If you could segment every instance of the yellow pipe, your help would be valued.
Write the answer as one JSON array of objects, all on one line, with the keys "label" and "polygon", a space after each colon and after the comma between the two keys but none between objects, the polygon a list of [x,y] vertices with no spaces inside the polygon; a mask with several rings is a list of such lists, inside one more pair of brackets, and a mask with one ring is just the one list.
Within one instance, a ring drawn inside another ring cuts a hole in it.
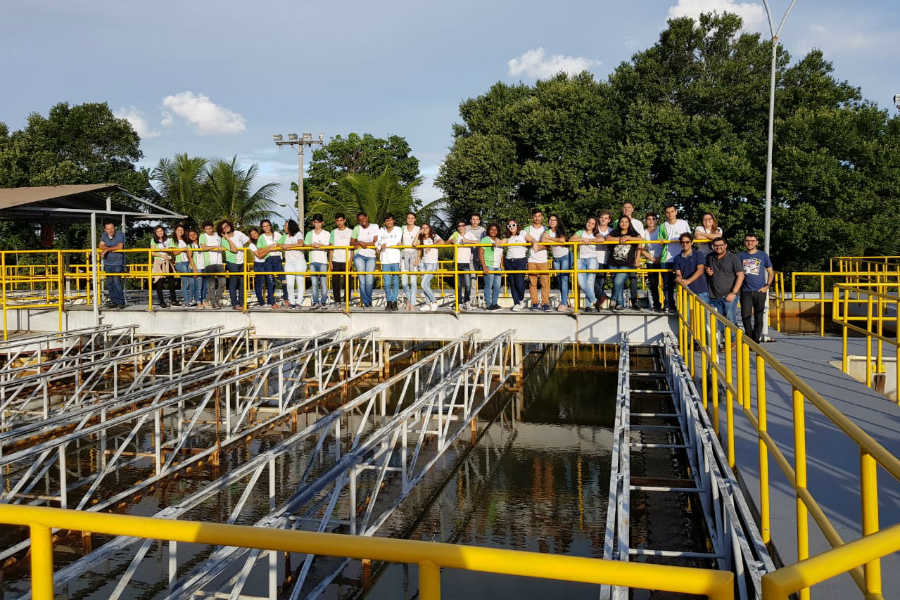
[{"label": "yellow pipe", "polygon": [[[796,519],[798,554],[798,560],[802,561],[809,557],[809,531],[808,512],[805,504],[800,495],[800,491],[807,489],[807,467],[804,397],[795,387],[792,392],[793,408],[793,417],[795,456],[795,480],[794,485],[796,492]],[[810,592],[809,588],[804,588],[800,593],[800,600],[809,600]]]},{"label": "yellow pipe", "polygon": [[51,531],[49,527],[36,520],[20,524],[29,524],[31,539],[31,562],[32,596],[33,600],[54,600],[53,570],[53,549]]},{"label": "yellow pipe", "polygon": [[440,567],[434,563],[429,561],[424,561],[419,564],[419,596],[424,600],[440,600],[441,594]]},{"label": "yellow pipe", "polygon": [[[767,445],[762,436],[758,437],[759,458],[761,514],[761,533],[764,543],[768,544],[771,540],[768,465]],[[762,433],[767,432],[766,397],[765,364],[765,359],[757,354],[756,367],[758,418],[758,431]]]},{"label": "yellow pipe", "polygon": [[[868,536],[879,531],[878,489],[877,474],[877,464],[871,455],[861,451],[860,456],[860,473],[862,516],[862,536]],[[880,559],[875,559],[864,564],[866,594],[881,594],[882,590],[881,569]]]},{"label": "yellow pipe", "polygon": [[[729,347],[726,352],[727,356],[728,366],[726,381],[726,404],[727,426],[726,441],[727,439],[727,457],[730,468],[734,469],[736,464],[735,460],[734,443],[734,402],[735,394],[731,392],[732,380],[732,365],[731,350]],[[736,360],[738,370],[738,380],[740,380],[740,358],[743,334],[742,330],[738,329],[736,335],[736,347],[738,354]],[[740,384],[737,384],[737,390],[739,395],[741,389]]]},{"label": "yellow pipe", "polygon": [[[866,384],[868,387],[872,387],[872,356],[871,339],[870,335],[867,335],[866,340]],[[867,324],[866,328],[867,332],[871,332],[873,296],[869,294],[867,302]]]}]

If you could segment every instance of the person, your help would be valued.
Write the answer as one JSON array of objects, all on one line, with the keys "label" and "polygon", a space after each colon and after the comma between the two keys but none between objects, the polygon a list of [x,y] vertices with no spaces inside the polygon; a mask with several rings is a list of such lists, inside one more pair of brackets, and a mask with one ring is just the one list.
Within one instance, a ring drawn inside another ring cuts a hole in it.
[{"label": "person", "polygon": [[498,303],[499,295],[502,284],[502,276],[500,272],[503,267],[503,252],[499,245],[502,241],[499,236],[499,225],[490,223],[486,229],[487,234],[480,242],[478,249],[479,259],[484,275],[484,289],[485,309],[492,311],[501,309]]},{"label": "person", "polygon": [[[597,248],[597,253],[598,269],[607,269],[608,265],[609,247],[602,242],[606,242],[612,230],[610,226],[612,216],[611,212],[607,210],[603,210],[598,215],[599,223],[596,238],[598,243]],[[605,287],[607,276],[606,272],[598,273],[594,281],[594,294],[597,299],[595,306],[598,313],[608,301],[605,291]]]},{"label": "person", "polygon": [[401,228],[396,227],[392,213],[386,213],[384,219],[384,225],[378,233],[381,266],[384,273],[384,286],[386,301],[386,307],[388,311],[398,311],[399,281],[398,275],[392,273],[400,272],[401,251],[397,246],[401,245],[403,236]]},{"label": "person", "polygon": [[[633,203],[629,201],[624,201],[622,208],[622,214],[631,220],[632,228],[643,238],[645,230],[644,226],[641,221],[633,216],[635,208]],[[628,274],[630,289],[630,302],[633,309],[639,311],[640,307],[638,301],[638,273],[635,271]],[[638,250],[633,267],[636,269],[640,267],[640,261],[643,254]]]},{"label": "person", "polygon": [[510,219],[507,224],[507,237],[503,243],[518,244],[522,245],[507,246],[505,250],[504,268],[509,271],[517,271],[508,274],[508,284],[513,301],[512,311],[518,312],[522,310],[525,296],[525,272],[527,268],[526,255],[527,251],[525,235],[520,229],[518,223]]},{"label": "person", "polygon": [[[174,306],[182,306],[177,300],[176,289],[176,278],[171,275],[175,270],[173,264],[173,256],[168,250],[174,246],[173,240],[168,237],[163,225],[157,225],[154,230],[151,246],[153,250],[151,271],[154,275],[152,279],[153,288],[156,290],[158,299],[157,308],[164,309]],[[170,303],[166,304],[163,293],[163,287],[166,283],[168,286]]]},{"label": "person", "polygon": [[195,282],[194,293],[194,299],[197,309],[204,309],[210,304],[206,301],[208,281],[206,277],[198,275],[205,272],[204,252],[200,251],[199,237],[200,235],[195,229],[190,228],[187,233],[189,253],[192,263],[192,271]]},{"label": "person", "polygon": [[264,256],[266,264],[265,284],[268,295],[269,302],[274,303],[273,308],[278,308],[279,304],[275,299],[274,291],[277,284],[281,282],[282,294],[282,305],[286,307],[290,305],[287,296],[286,278],[284,272],[283,254],[278,245],[281,236],[276,233],[270,219],[263,219],[260,224],[261,233],[256,243],[258,251]]},{"label": "person", "polygon": [[[690,227],[686,221],[678,218],[677,209],[674,205],[670,204],[665,207],[664,213],[666,221],[659,226],[659,239],[666,239],[674,241],[663,246],[661,257],[662,268],[672,269],[672,262],[675,256],[680,253],[680,235],[684,233],[690,233]],[[674,284],[674,273],[663,273],[663,283],[665,298],[665,305],[664,310],[675,313]]]},{"label": "person", "polygon": [[449,241],[460,246],[456,251],[456,269],[460,272],[457,277],[457,296],[460,307],[466,310],[472,309],[471,300],[471,276],[468,272],[471,268],[471,259],[472,249],[466,245],[477,244],[476,235],[468,231],[468,227],[465,220],[460,219],[457,223],[457,231],[450,236]]},{"label": "person", "polygon": [[740,293],[741,314],[745,333],[749,335],[753,341],[760,343],[762,337],[765,320],[765,310],[768,299],[768,292],[774,280],[775,274],[770,258],[766,252],[758,249],[758,237],[752,233],[747,233],[744,239],[745,250],[738,255],[742,264],[744,277]]},{"label": "person", "polygon": [[689,289],[705,302],[709,302],[708,286],[705,271],[705,255],[693,249],[693,238],[688,232],[680,235],[679,241],[681,251],[673,260],[675,283]]},{"label": "person", "polygon": [[[565,245],[552,245],[550,251],[553,269],[557,271],[567,271],[572,269],[572,259],[570,247]],[[567,241],[566,228],[557,214],[550,214],[548,221],[549,226],[542,236],[542,242],[562,242]],[[557,273],[558,285],[560,292],[559,312],[568,312],[568,304],[570,277],[570,273]]]},{"label": "person", "polygon": [[[709,303],[721,314],[734,323],[736,323],[736,312],[738,296],[742,286],[744,278],[743,266],[737,255],[727,252],[727,244],[723,238],[719,237],[712,241],[712,251],[705,259],[707,280],[709,291]],[[718,329],[721,336],[724,332],[724,325],[720,322]],[[724,340],[720,340],[720,347],[724,347]]]},{"label": "person", "polygon": [[175,269],[177,273],[181,274],[180,280],[182,292],[182,300],[187,307],[194,308],[198,305],[196,298],[196,290],[197,284],[196,277],[190,274],[196,272],[192,256],[193,252],[188,252],[189,242],[184,225],[178,224],[173,231],[172,246],[175,250],[172,252],[175,256]]},{"label": "person", "polygon": [[369,222],[368,214],[360,211],[357,215],[357,224],[352,231],[350,245],[355,248],[355,254],[353,260],[356,271],[363,274],[359,275],[359,285],[361,304],[362,308],[372,308],[372,298],[374,283],[374,277],[373,273],[376,264],[375,251],[378,241],[379,227]]},{"label": "person", "polygon": [[114,222],[107,220],[104,224],[104,230],[101,234],[98,246],[103,269],[106,274],[106,285],[109,298],[107,308],[118,309],[125,309],[125,297],[122,279],[121,275],[110,275],[110,273],[125,273],[125,253],[119,252],[125,248],[125,234],[116,230]]},{"label": "person", "polygon": [[[467,270],[472,271],[470,278],[471,305],[478,306],[478,276],[476,272],[482,271],[482,266],[480,262],[480,257],[478,251],[473,251],[470,255],[470,263]],[[477,213],[472,213],[468,224],[466,230],[470,237],[477,244],[486,236],[486,229],[481,225],[481,216]]]},{"label": "person", "polygon": [[586,302],[583,308],[583,312],[591,312],[595,303],[597,303],[594,287],[597,274],[593,272],[581,272],[585,271],[594,271],[598,269],[597,250],[596,241],[598,237],[598,219],[592,216],[587,218],[584,228],[577,231],[570,237],[569,241],[579,242],[577,266],[579,270],[578,277],[578,285],[585,297]]},{"label": "person", "polygon": [[[341,307],[343,303],[343,291],[345,286],[348,263],[348,249],[332,249],[329,253],[329,269],[332,274],[331,281],[333,296],[336,306]],[[336,228],[332,230],[329,242],[331,246],[349,247],[352,234],[352,230],[346,225],[346,217],[344,213],[340,212],[335,215],[335,222]],[[349,297],[349,285],[347,291]]]},{"label": "person", "polygon": [[[305,242],[307,246],[312,248],[309,252],[309,270],[313,273],[327,273],[328,267],[328,251],[318,249],[330,245],[331,234],[323,229],[324,219],[322,213],[317,213],[312,216],[313,224],[313,229],[306,234]],[[327,275],[311,275],[312,289],[311,308],[315,310],[320,308],[324,309],[327,305]]]},{"label": "person", "polygon": [[[658,243],[649,243],[646,247],[642,248],[640,252],[648,259],[649,263],[648,268],[655,269],[662,269],[661,256],[663,249],[663,245]],[[660,296],[660,273],[648,273],[648,287],[649,287],[654,310],[661,312],[663,309]],[[649,242],[655,242],[659,240],[660,231],[658,227],[659,219],[657,213],[651,212],[646,215],[647,225],[642,237]]]},{"label": "person", "polygon": [[225,277],[220,273],[224,273],[225,269],[222,263],[222,240],[215,230],[211,221],[205,221],[202,225],[204,231],[200,235],[199,241],[200,247],[203,251],[203,260],[205,267],[208,304],[212,309],[220,309],[222,298],[224,294]]},{"label": "person", "polygon": [[242,275],[245,256],[244,249],[250,241],[248,236],[242,232],[235,229],[232,223],[226,219],[220,222],[218,226],[218,232],[222,240],[222,246],[225,250],[225,263],[226,271],[230,274],[227,282],[231,304],[233,310],[243,310],[244,296]]},{"label": "person", "polygon": [[[532,212],[532,224],[525,231],[525,240],[532,244],[527,263],[527,270],[536,274],[529,273],[529,289],[531,305],[531,310],[538,310],[549,311],[549,266],[547,248],[539,245],[539,243],[546,229],[543,225],[543,215],[540,209],[534,208]],[[538,304],[538,285],[540,281],[540,296],[541,304]]]},{"label": "person", "polygon": [[[632,225],[631,219],[623,215],[619,219],[617,228],[612,231],[608,236],[610,240],[618,241],[619,243],[612,247],[608,261],[609,268],[615,270],[634,269],[640,248],[640,244],[630,244],[626,242],[642,241],[643,237],[636,231]],[[613,310],[620,311],[626,308],[624,300],[624,286],[629,277],[627,273],[615,274],[613,282],[613,299],[615,303]]]},{"label": "person", "polygon": [[714,239],[723,236],[722,229],[718,226],[716,217],[711,213],[705,212],[700,220],[702,224],[697,226],[694,231],[694,239],[703,243],[699,243],[697,251],[705,257],[711,252],[710,242]]},{"label": "person", "polygon": [[420,228],[416,223],[416,214],[410,211],[406,215],[406,224],[402,229],[402,245],[409,247],[402,250],[401,255],[400,270],[405,273],[400,276],[406,300],[406,310],[414,310],[416,305],[417,287],[417,276],[413,273],[416,269],[415,266],[418,256],[418,251],[413,247],[420,233]]},{"label": "person", "polygon": [[301,309],[305,294],[305,275],[307,268],[306,261],[302,250],[305,246],[303,234],[297,222],[292,219],[285,223],[285,232],[280,239],[278,244],[285,252],[285,269],[287,284],[287,294],[289,307],[296,309]]},{"label": "person", "polygon": [[[254,288],[259,308],[275,309],[278,305],[274,297],[274,282],[266,272],[268,268],[267,254],[264,248],[259,248],[260,232],[255,228],[251,228],[249,232],[250,241],[248,247],[254,259],[254,272],[258,273],[254,277]],[[268,303],[265,301],[268,297]]]},{"label": "person", "polygon": [[418,249],[418,255],[414,264],[420,271],[428,272],[422,276],[422,291],[428,301],[420,307],[420,311],[437,311],[438,303],[430,285],[438,268],[438,248],[426,248],[443,242],[428,223],[421,225],[418,237],[414,243]]}]

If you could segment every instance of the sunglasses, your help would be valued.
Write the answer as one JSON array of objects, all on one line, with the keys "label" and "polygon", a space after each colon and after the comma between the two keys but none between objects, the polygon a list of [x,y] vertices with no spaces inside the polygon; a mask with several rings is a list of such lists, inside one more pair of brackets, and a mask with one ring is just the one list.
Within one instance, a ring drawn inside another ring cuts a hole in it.
[{"label": "sunglasses", "polygon": [[688,245],[694,243],[690,241],[681,241],[680,244],[684,245]]}]

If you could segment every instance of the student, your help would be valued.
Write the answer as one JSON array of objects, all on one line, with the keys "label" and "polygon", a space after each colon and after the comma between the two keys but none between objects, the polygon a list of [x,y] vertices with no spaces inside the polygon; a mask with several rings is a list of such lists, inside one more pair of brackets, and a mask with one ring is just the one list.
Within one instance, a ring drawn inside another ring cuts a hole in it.
[{"label": "student", "polygon": [[257,249],[265,257],[267,274],[265,283],[270,303],[274,302],[273,309],[280,305],[275,301],[274,292],[276,285],[281,284],[282,292],[282,303],[285,307],[289,306],[284,268],[283,254],[278,244],[281,237],[275,230],[270,220],[264,218],[260,224],[261,233],[257,241]]},{"label": "student", "polygon": [[[415,271],[415,265],[418,255],[418,251],[413,246],[420,233],[420,228],[416,223],[416,215],[413,211],[406,214],[406,224],[402,229],[402,245],[411,247],[402,250],[401,255],[400,270],[404,272]],[[407,310],[412,310],[416,307],[417,285],[417,276],[413,273],[400,275],[400,277],[406,299],[406,306]]]},{"label": "student", "polygon": [[[737,323],[737,302],[744,278],[743,264],[736,255],[727,251],[727,244],[724,239],[720,237],[712,241],[712,253],[706,256],[706,272],[709,291],[710,304],[721,314],[734,323]],[[724,340],[720,338],[724,333],[724,325],[719,322],[720,348],[724,348]]]},{"label": "student", "polygon": [[225,263],[226,271],[230,274],[228,278],[228,287],[232,310],[243,310],[244,297],[242,272],[245,257],[244,249],[250,241],[247,235],[235,229],[230,221],[224,220],[219,223],[218,230],[219,235],[222,239],[222,246],[225,250]]},{"label": "student", "polygon": [[504,268],[509,271],[520,271],[516,273],[508,273],[508,284],[513,301],[513,311],[518,312],[523,308],[525,292],[525,276],[524,272],[527,268],[526,255],[527,251],[525,235],[520,230],[518,223],[510,219],[507,224],[507,239],[503,242],[513,244],[524,244],[517,246],[509,246],[505,247]]},{"label": "student", "polygon": [[119,251],[125,249],[125,238],[123,232],[116,232],[115,223],[107,220],[104,224],[104,230],[100,237],[98,248],[101,252],[100,257],[106,277],[106,283],[109,299],[107,308],[120,309],[125,309],[125,296],[121,275],[109,275],[109,273],[123,273],[125,269],[125,254]]},{"label": "student", "polygon": [[[309,253],[309,268],[312,273],[327,273],[328,267],[328,250],[319,250],[319,248],[330,245],[331,234],[323,229],[324,219],[322,213],[317,213],[312,216],[314,229],[306,233],[305,242],[307,246],[313,248]],[[312,290],[311,309],[325,308],[327,304],[327,275],[312,275]]]},{"label": "student", "polygon": [[[642,241],[643,237],[635,230],[630,219],[624,215],[619,219],[617,228],[608,235],[610,240],[616,240],[620,243],[612,247],[609,258],[609,268],[615,270],[634,269],[640,246],[639,244],[629,244],[625,242]],[[618,311],[625,310],[624,295],[624,286],[629,277],[627,273],[615,274],[613,285],[613,299],[615,303],[613,310]]]},{"label": "student", "polygon": [[[532,244],[527,263],[527,270],[536,274],[529,273],[529,287],[531,306],[531,310],[542,310],[546,312],[550,310],[549,299],[549,265],[546,247],[540,246],[539,243],[546,229],[542,224],[543,218],[541,209],[532,209],[532,224],[524,231],[526,241]],[[540,281],[540,293],[542,304],[538,305],[538,285]]]},{"label": "student", "polygon": [[[673,243],[664,245],[661,256],[662,268],[671,269],[674,256],[680,253],[679,242],[680,235],[691,231],[687,222],[678,218],[677,210],[674,205],[670,204],[665,207],[664,213],[666,221],[659,226],[660,239],[670,239]],[[665,310],[675,313],[674,286],[674,273],[663,273],[663,279],[665,298]]]},{"label": "student", "polygon": [[[548,222],[549,227],[542,236],[542,242],[562,242],[567,241],[566,228],[557,214],[550,214]],[[572,259],[570,247],[563,245],[553,245],[550,251],[553,261],[552,266],[555,271],[564,271],[572,269]],[[560,296],[558,311],[563,312],[568,311],[568,302],[570,278],[570,273],[557,273]]]},{"label": "student", "polygon": [[[579,271],[593,271],[599,268],[596,243],[599,233],[598,219],[594,217],[588,217],[584,228],[577,231],[568,241],[579,242],[577,265]],[[597,274],[592,272],[578,272],[578,286],[585,296],[586,302],[583,308],[583,312],[590,312],[597,301],[594,288]]]},{"label": "student", "polygon": [[416,259],[416,265],[420,270],[428,273],[424,274],[422,280],[422,291],[428,301],[421,307],[420,311],[436,311],[439,305],[431,289],[430,284],[438,268],[438,249],[429,247],[443,242],[428,223],[421,225],[420,231],[415,243],[419,255]]},{"label": "student", "polygon": [[303,250],[304,246],[304,237],[297,222],[293,220],[286,221],[285,232],[279,240],[279,245],[285,250],[285,269],[286,275],[288,304],[295,309],[301,309],[305,294],[305,275],[307,268]]},{"label": "student", "polygon": [[395,227],[393,213],[386,213],[384,219],[384,226],[378,231],[378,238],[381,266],[384,273],[384,287],[386,299],[386,307],[388,311],[398,311],[399,280],[397,274],[392,274],[400,271],[401,250],[397,247],[402,243],[402,233],[401,228]]},{"label": "student", "polygon": [[[331,282],[334,301],[337,307],[343,306],[343,292],[346,280],[346,273],[348,269],[348,249],[332,249],[329,253],[329,269],[332,273]],[[349,247],[353,231],[347,226],[345,214],[340,212],[335,215],[336,229],[332,230],[329,245],[336,246]],[[349,285],[346,293],[349,295],[350,291]]]},{"label": "student", "polygon": [[[175,270],[173,264],[172,255],[168,250],[173,247],[173,241],[167,235],[163,225],[157,225],[154,230],[153,237],[151,244],[153,261],[151,271],[154,275],[152,279],[153,288],[156,290],[158,299],[157,308],[164,309],[170,306],[182,306],[177,300],[176,291],[176,278],[171,275]],[[166,304],[163,293],[163,287],[166,283],[168,285],[170,303]]]},{"label": "student", "polygon": [[459,307],[466,310],[471,310],[471,278],[468,272],[471,268],[471,260],[472,248],[467,246],[477,243],[475,234],[468,231],[467,223],[462,219],[457,222],[457,231],[452,234],[448,241],[455,244],[460,245],[456,251],[456,269],[460,272],[457,277],[457,294]]},{"label": "student", "polygon": [[[472,251],[470,258],[470,264],[468,270],[473,272],[470,276],[470,294],[471,300],[470,304],[473,306],[478,306],[478,277],[477,272],[482,271],[482,266],[480,262],[480,257],[477,251]],[[486,230],[481,224],[481,216],[477,213],[472,213],[469,220],[469,224],[466,229],[470,239],[479,244],[486,234]]]},{"label": "student", "polygon": [[688,232],[680,235],[679,242],[682,252],[672,260],[675,271],[675,284],[687,287],[703,300],[709,303],[709,297],[705,271],[705,255],[693,249],[693,238]]},{"label": "student", "polygon": [[745,276],[742,285],[740,295],[741,314],[745,332],[757,343],[761,341],[769,290],[774,280],[774,270],[769,255],[765,252],[758,249],[758,237],[752,233],[748,233],[743,241],[747,250],[739,254]]},{"label": "student", "polygon": [[205,272],[204,252],[200,251],[199,238],[200,234],[192,228],[187,231],[188,247],[191,251],[188,252],[192,263],[192,273],[194,273],[195,286],[194,291],[194,299],[197,309],[205,309],[209,304],[206,299],[208,286],[207,277],[198,275]]},{"label": "student", "polygon": [[[598,216],[599,222],[596,239],[598,243],[597,250],[598,269],[608,269],[608,264],[609,246],[601,243],[607,241],[609,235],[612,231],[610,225],[612,217],[611,212],[607,210],[602,210]],[[605,291],[605,287],[607,275],[604,271],[603,273],[598,273],[594,283],[594,293],[597,299],[595,306],[598,313],[608,301]]]},{"label": "student", "polygon": [[[274,295],[274,284],[270,276],[265,274],[268,268],[268,263],[265,248],[259,248],[260,233],[256,228],[252,228],[249,232],[250,241],[248,247],[254,259],[254,272],[258,273],[254,277],[254,288],[259,308],[275,309],[278,305],[275,300]],[[265,302],[268,297],[268,304]]]},{"label": "student", "polygon": [[[659,243],[649,243],[639,252],[649,260],[648,268],[653,269],[661,269],[662,265],[661,258],[664,245]],[[660,273],[648,273],[648,285],[653,304],[652,309],[659,312],[663,311],[660,293]],[[658,226],[659,218],[656,213],[652,212],[647,214],[646,219],[647,225],[642,237],[649,242],[657,242],[660,238],[660,231]]]},{"label": "student", "polygon": [[372,296],[374,284],[374,275],[370,273],[375,270],[376,261],[375,254],[378,241],[379,226],[369,223],[368,215],[364,211],[357,214],[357,225],[352,231],[350,245],[355,248],[354,267],[358,273],[369,273],[359,275],[359,284],[361,303],[362,308],[372,308]]},{"label": "student", "polygon": [[498,303],[499,295],[502,284],[502,276],[500,272],[503,266],[503,251],[499,246],[502,241],[499,236],[499,225],[490,223],[486,229],[487,233],[480,243],[478,249],[479,259],[484,275],[484,287],[485,309],[493,311],[502,309]]},{"label": "student", "polygon": [[[634,230],[643,238],[645,230],[644,226],[640,220],[634,217],[634,207],[633,203],[629,201],[624,201],[622,208],[622,214],[630,219]],[[633,310],[641,311],[638,301],[638,274],[636,271],[628,274],[630,289],[630,297]],[[633,269],[639,268],[641,255],[639,249]]]},{"label": "student", "polygon": [[699,243],[697,251],[705,257],[711,252],[711,248],[710,244],[713,239],[724,236],[722,230],[718,225],[716,217],[711,213],[707,212],[702,215],[701,221],[702,225],[699,225],[695,228],[693,236],[695,240],[706,243]]},{"label": "student", "polygon": [[182,295],[182,300],[187,307],[193,308],[197,306],[196,296],[197,278],[188,274],[196,272],[193,260],[192,253],[187,251],[189,245],[189,241],[184,226],[180,224],[175,227],[172,240],[173,244],[175,260],[175,271],[183,275],[179,278],[181,283]]},{"label": "student", "polygon": [[203,251],[203,261],[205,265],[204,271],[206,275],[207,295],[210,306],[214,309],[220,309],[225,285],[225,278],[222,274],[225,270],[222,261],[222,241],[220,236],[215,232],[212,221],[205,221],[202,225],[204,231],[200,235],[199,241],[200,247]]}]

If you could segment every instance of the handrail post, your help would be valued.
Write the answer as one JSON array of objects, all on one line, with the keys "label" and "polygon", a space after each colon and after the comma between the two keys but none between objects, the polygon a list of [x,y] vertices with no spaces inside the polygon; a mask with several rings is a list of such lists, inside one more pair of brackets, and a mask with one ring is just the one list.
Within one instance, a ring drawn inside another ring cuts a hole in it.
[{"label": "handrail post", "polygon": [[[842,370],[845,374],[849,374],[848,334],[848,323],[842,320]],[[843,320],[849,315],[849,290],[845,290],[848,292],[843,295]]]},{"label": "handrail post", "polygon": [[769,475],[768,470],[769,464],[767,446],[762,434],[767,432],[766,399],[765,359],[757,354],[756,361],[757,401],[758,405],[758,442],[760,486],[760,530],[763,542],[767,544],[771,541],[770,522]]},{"label": "handrail post", "polygon": [[53,569],[53,549],[51,531],[49,527],[36,523],[29,523],[31,542],[31,583],[33,600],[54,600]]},{"label": "handrail post", "polygon": [[61,334],[63,330],[63,314],[65,297],[64,282],[64,276],[62,262],[63,258],[61,250],[57,250],[57,271],[58,275],[57,279],[58,293],[58,330]]},{"label": "handrail post", "polygon": [[[727,457],[729,465],[733,470],[735,466],[734,441],[734,395],[731,390],[734,385],[731,347],[729,343],[726,347],[727,366],[726,377],[726,404],[727,426],[726,438],[727,442]],[[740,354],[741,350],[743,333],[741,329],[737,327],[736,334],[736,345],[735,347],[738,352],[735,362],[740,366]]]},{"label": "handrail post", "polygon": [[440,576],[440,567],[435,563],[428,561],[423,561],[418,563],[419,571],[419,598],[422,600],[440,600],[441,595]]},{"label": "handrail post", "polygon": [[[862,516],[862,535],[867,536],[879,531],[879,525],[877,469],[876,459],[860,448],[860,473]],[[881,568],[880,559],[876,559],[864,564],[867,595],[880,595],[882,591]]]},{"label": "handrail post", "polygon": [[3,327],[3,341],[8,339],[7,308],[6,279],[6,265],[5,260],[6,256],[6,252],[0,250],[0,283],[2,283],[2,293]]},{"label": "handrail post", "polygon": [[871,340],[872,322],[873,296],[869,293],[867,300],[866,342],[866,384],[868,387],[872,387],[872,338]]},{"label": "handrail post", "polygon": [[145,280],[148,286],[148,305],[147,312],[152,311],[153,307],[153,286],[152,263],[153,262],[152,251],[148,249],[147,253],[148,257],[148,265],[147,274],[140,279]]},{"label": "handrail post", "polygon": [[455,301],[454,299],[455,312],[458,313],[460,309],[459,308],[460,285],[458,263],[458,245],[454,245],[453,250],[453,275],[455,291]]},{"label": "handrail post", "polygon": [[569,243],[566,245],[571,245],[570,250],[572,258],[572,266],[573,270],[571,287],[573,291],[573,313],[577,315],[579,308],[579,299],[578,276],[579,272],[578,265],[578,249],[576,243]]},{"label": "handrail post", "polygon": [[[795,449],[795,483],[796,521],[798,556],[798,562],[807,559],[809,555],[809,526],[808,509],[800,494],[801,490],[807,490],[807,461],[805,416],[804,395],[794,387],[792,391],[793,410],[794,445]],[[805,588],[800,591],[800,600],[809,600],[810,592],[809,588]]]}]

